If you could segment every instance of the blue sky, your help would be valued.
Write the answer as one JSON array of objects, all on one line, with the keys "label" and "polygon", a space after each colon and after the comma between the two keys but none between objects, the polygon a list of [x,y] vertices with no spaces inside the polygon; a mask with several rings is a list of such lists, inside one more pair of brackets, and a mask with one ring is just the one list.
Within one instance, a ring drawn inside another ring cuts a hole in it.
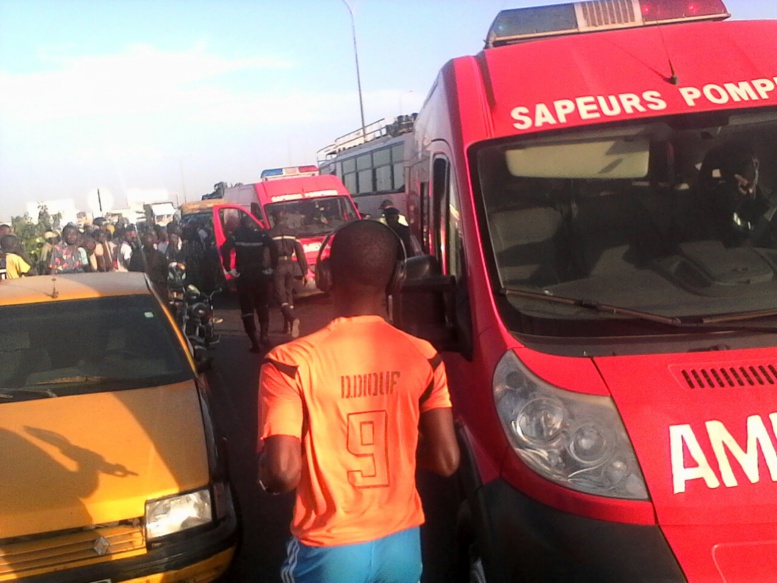
[{"label": "blue sky", "polygon": [[[123,207],[127,191],[177,192],[179,202],[198,199],[218,182],[254,182],[266,167],[314,163],[316,151],[360,124],[350,16],[342,0],[0,0],[0,220],[25,212],[27,202],[71,197],[85,209],[87,194],[98,188],[111,195],[115,207]],[[354,10],[366,122],[418,110],[441,65],[451,57],[478,52],[489,26],[499,9],[552,3],[520,0],[348,0]],[[777,18],[777,3],[772,0],[727,0],[728,8],[736,18]]]}]

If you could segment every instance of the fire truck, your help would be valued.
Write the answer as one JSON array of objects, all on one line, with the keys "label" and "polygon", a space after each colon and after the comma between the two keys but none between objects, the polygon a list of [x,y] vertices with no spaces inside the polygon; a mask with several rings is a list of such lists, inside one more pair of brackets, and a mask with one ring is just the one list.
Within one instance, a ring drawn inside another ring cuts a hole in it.
[{"label": "fire truck", "polygon": [[[275,211],[281,210],[285,212],[290,225],[296,232],[305,253],[310,272],[304,275],[305,287],[300,289],[300,293],[316,293],[315,282],[315,266],[321,244],[329,233],[345,222],[361,218],[348,191],[339,178],[333,175],[321,175],[316,165],[263,169],[258,183],[236,185],[225,189],[223,203],[213,207],[214,231],[218,247],[222,245],[229,233],[238,226],[241,216],[246,215],[261,228],[273,228]],[[225,273],[228,283],[232,279],[231,274]]]},{"label": "fire truck", "polygon": [[777,21],[732,21],[721,0],[603,0],[503,11],[495,18],[482,53],[452,59],[442,68],[415,123],[407,175],[408,217],[427,255],[407,260],[408,279],[395,304],[396,325],[435,343],[446,363],[462,454],[458,536],[472,581],[509,582],[563,581],[708,583],[777,581],[777,139]]}]

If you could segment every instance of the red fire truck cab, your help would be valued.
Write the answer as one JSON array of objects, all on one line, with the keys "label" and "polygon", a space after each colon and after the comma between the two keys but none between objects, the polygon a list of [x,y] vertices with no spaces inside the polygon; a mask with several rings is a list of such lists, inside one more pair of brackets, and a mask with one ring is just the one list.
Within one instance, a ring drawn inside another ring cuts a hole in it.
[{"label": "red fire truck cab", "polygon": [[777,124],[777,21],[732,21],[720,0],[606,0],[501,12],[480,55],[452,59],[442,69],[416,121],[406,185],[410,223],[428,255],[408,260],[408,281],[396,304],[397,325],[435,342],[446,362],[462,453],[460,535],[466,538],[473,582],[552,581],[738,583],[777,580]]},{"label": "red fire truck cab", "polygon": [[307,283],[301,293],[315,293],[314,270],[319,249],[326,235],[345,222],[358,219],[359,215],[349,193],[340,179],[332,175],[319,175],[316,165],[263,170],[260,183],[234,186],[225,190],[224,203],[214,208],[214,230],[219,249],[228,235],[239,224],[240,216],[246,214],[261,227],[269,229],[275,225],[275,215],[277,211],[284,211],[290,226],[295,230],[303,248],[310,269],[306,275]]}]

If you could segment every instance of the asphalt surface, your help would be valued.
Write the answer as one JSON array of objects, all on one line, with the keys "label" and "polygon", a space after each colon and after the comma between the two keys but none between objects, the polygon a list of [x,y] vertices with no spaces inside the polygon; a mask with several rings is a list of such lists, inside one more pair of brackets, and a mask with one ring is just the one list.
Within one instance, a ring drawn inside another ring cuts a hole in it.
[{"label": "asphalt surface", "polygon": [[[243,526],[243,537],[228,582],[278,582],[280,566],[284,558],[294,499],[293,493],[273,496],[262,491],[256,483],[257,465],[256,449],[258,418],[257,395],[258,371],[262,356],[248,352],[249,344],[241,323],[235,293],[215,297],[216,315],[225,320],[217,326],[222,341],[211,349],[214,368],[207,374],[213,396],[213,405],[219,426],[228,438],[231,481],[236,489]],[[453,563],[454,557],[455,492],[453,481],[420,471],[418,483],[428,523],[421,529],[424,560],[424,583],[449,582],[455,580]],[[331,318],[332,308],[327,296],[321,294],[298,300],[296,310],[301,320],[301,335],[308,334],[326,325]],[[282,333],[282,319],[278,308],[271,310],[270,338],[276,345],[290,339]]]}]

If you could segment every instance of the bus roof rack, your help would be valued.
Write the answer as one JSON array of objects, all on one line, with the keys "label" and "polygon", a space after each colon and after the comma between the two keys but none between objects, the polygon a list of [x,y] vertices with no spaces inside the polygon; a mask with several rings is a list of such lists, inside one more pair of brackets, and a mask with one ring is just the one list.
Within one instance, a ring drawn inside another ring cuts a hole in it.
[{"label": "bus roof rack", "polygon": [[485,45],[485,49],[547,37],[560,36],[605,30],[704,20],[721,20],[731,17],[722,0],[593,0],[587,1],[546,6],[510,9],[499,12],[489,30]]},{"label": "bus roof rack", "polygon": [[317,159],[320,163],[335,156],[342,151],[355,147],[386,136],[395,137],[413,131],[415,121],[418,113],[413,113],[406,115],[400,115],[392,119],[383,118],[364,127],[364,131],[360,128],[337,138],[333,143],[320,149],[317,153]]}]

